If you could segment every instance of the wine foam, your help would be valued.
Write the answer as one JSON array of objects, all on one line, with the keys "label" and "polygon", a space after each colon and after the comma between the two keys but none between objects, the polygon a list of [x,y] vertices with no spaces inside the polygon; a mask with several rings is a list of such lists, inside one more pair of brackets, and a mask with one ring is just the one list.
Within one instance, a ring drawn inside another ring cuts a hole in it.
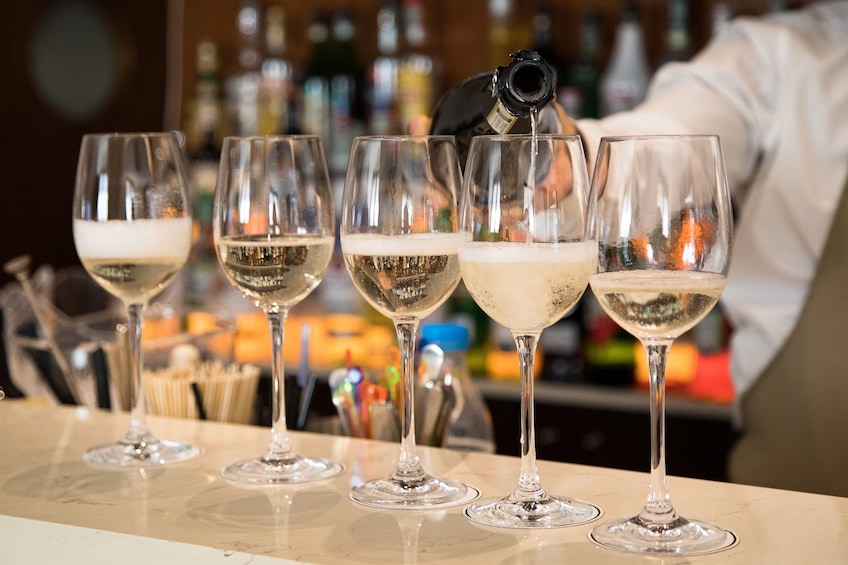
[{"label": "wine foam", "polygon": [[464,242],[459,247],[460,260],[471,260],[482,263],[533,262],[582,262],[588,259],[597,259],[597,241],[593,241],[553,243],[500,242]]},{"label": "wine foam", "polygon": [[128,259],[158,257],[162,258],[173,257],[187,257],[191,243],[191,217],[178,217],[165,219],[144,219],[129,221],[112,220],[108,221],[93,221],[74,219],[73,232],[76,249],[80,255],[90,259],[102,259],[113,258]]},{"label": "wine foam", "polygon": [[419,256],[444,255],[455,255],[457,251],[457,234],[450,232],[428,232],[397,235],[373,234],[352,234],[341,237],[342,252],[347,255],[392,256],[414,255]]}]

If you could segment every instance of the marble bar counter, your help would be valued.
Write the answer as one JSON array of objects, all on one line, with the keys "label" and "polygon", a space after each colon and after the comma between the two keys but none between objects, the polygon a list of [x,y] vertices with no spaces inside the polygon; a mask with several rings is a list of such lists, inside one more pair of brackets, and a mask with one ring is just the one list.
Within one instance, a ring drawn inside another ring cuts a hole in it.
[{"label": "marble bar counter", "polygon": [[[246,488],[226,482],[218,472],[225,464],[263,452],[268,439],[268,428],[150,417],[150,429],[160,437],[189,441],[206,447],[205,455],[190,461],[147,471],[104,471],[87,466],[81,458],[85,448],[120,438],[128,427],[128,415],[68,407],[46,407],[8,399],[0,401],[0,562],[6,565],[101,563],[211,564],[332,563],[359,564],[437,563],[441,564],[664,563],[815,564],[848,563],[848,499],[675,477],[668,478],[673,503],[683,516],[713,521],[736,532],[741,542],[728,551],[687,559],[632,556],[596,547],[587,537],[592,525],[550,530],[501,530],[478,527],[464,518],[459,507],[430,512],[369,510],[350,501],[347,490],[359,481],[388,474],[399,452],[399,444],[293,432],[292,442],[300,453],[332,457],[346,464],[345,473],[331,480],[296,487]],[[602,520],[635,514],[641,508],[648,490],[649,474],[543,461],[538,462],[544,486],[549,492],[581,498],[602,507]],[[505,495],[514,487],[519,469],[518,458],[418,448],[425,467],[437,475],[460,479],[479,488],[484,496]]]}]

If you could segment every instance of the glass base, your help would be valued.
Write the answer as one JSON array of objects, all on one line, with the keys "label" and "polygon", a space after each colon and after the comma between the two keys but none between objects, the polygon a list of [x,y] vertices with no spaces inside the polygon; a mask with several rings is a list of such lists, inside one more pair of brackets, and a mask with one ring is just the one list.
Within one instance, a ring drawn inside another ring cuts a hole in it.
[{"label": "glass base", "polygon": [[282,459],[273,459],[265,457],[260,457],[241,461],[228,466],[221,470],[221,475],[228,480],[241,483],[260,485],[265,484],[300,483],[325,480],[340,474],[344,469],[344,465],[326,459],[318,458],[307,458],[296,455]]},{"label": "glass base", "polygon": [[477,489],[455,480],[435,478],[425,473],[418,477],[402,479],[394,475],[381,479],[373,480],[352,488],[349,495],[354,502],[374,508],[419,510],[450,507],[470,503],[480,495]]},{"label": "glass base", "polygon": [[202,454],[204,450],[200,447],[185,443],[148,438],[143,443],[137,443],[124,440],[91,448],[83,454],[83,460],[90,465],[106,469],[145,468],[186,461]]},{"label": "glass base", "polygon": [[609,522],[596,526],[588,536],[596,544],[606,548],[631,553],[659,555],[699,555],[717,552],[734,546],[738,541],[736,535],[729,531],[707,522],[679,518],[668,524],[657,524],[649,523],[637,516],[629,519]]},{"label": "glass base", "polygon": [[505,528],[553,528],[573,526],[588,523],[600,517],[602,511],[592,504],[572,498],[560,498],[547,496],[538,500],[518,500],[510,496],[503,498],[489,498],[481,500],[466,508],[463,513],[470,520],[481,525]]}]

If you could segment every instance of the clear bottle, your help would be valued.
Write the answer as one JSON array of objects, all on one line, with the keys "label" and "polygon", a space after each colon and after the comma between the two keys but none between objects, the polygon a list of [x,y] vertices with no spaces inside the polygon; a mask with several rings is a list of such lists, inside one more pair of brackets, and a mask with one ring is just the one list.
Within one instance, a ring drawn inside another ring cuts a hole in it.
[{"label": "clear bottle", "polygon": [[644,99],[650,75],[643,38],[643,32],[638,17],[635,1],[628,1],[619,25],[610,60],[600,80],[601,104],[601,115],[604,116],[632,109]]},{"label": "clear bottle", "polygon": [[443,383],[453,391],[454,401],[444,442],[444,447],[460,450],[494,453],[495,449],[494,435],[491,415],[485,402],[468,369],[466,355],[469,338],[467,327],[459,324],[444,323],[422,325],[421,336],[421,345],[433,344],[439,346],[444,353],[443,376]]},{"label": "clear bottle", "polygon": [[430,133],[455,135],[460,159],[463,168],[472,137],[478,135],[516,133],[529,133],[531,129],[530,113],[532,108],[538,112],[537,131],[541,133],[558,133],[562,131],[562,126],[554,106],[548,103],[554,98],[556,86],[556,73],[537,52],[522,50],[511,55],[511,60],[507,65],[498,67],[495,71],[480,73],[464,80],[448,89],[436,104],[430,128]]}]

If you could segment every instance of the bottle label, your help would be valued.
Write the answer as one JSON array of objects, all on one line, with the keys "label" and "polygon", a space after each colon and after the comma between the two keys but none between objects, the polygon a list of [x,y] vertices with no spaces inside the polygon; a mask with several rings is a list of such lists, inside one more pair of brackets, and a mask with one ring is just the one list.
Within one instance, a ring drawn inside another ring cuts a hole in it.
[{"label": "bottle label", "polygon": [[487,116],[487,122],[493,130],[499,134],[506,134],[511,130],[519,118],[511,114],[503,104],[499,100]]}]

